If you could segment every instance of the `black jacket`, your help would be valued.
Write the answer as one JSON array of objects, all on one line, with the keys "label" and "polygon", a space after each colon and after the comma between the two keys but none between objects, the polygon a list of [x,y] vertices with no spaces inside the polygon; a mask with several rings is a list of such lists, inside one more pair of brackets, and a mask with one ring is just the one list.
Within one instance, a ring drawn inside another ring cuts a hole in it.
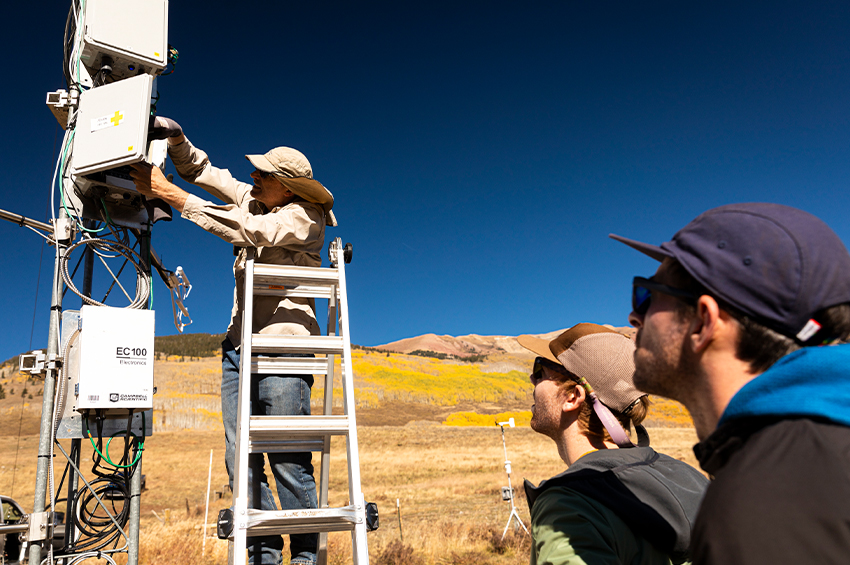
[{"label": "black jacket", "polygon": [[693,557],[696,564],[850,564],[850,344],[824,347],[807,347],[785,356],[735,394],[726,408],[714,433],[694,448],[702,468],[715,477],[705,496],[694,530]]},{"label": "black jacket", "polygon": [[731,420],[694,448],[703,469],[716,477],[703,500],[693,533],[692,556],[695,565],[781,564],[850,564],[850,428],[820,419],[755,416]]}]

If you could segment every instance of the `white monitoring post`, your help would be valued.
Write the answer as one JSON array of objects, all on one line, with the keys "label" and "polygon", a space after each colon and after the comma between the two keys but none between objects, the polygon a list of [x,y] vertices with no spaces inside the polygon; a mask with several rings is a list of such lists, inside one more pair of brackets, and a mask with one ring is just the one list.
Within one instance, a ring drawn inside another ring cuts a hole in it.
[{"label": "white monitoring post", "polygon": [[515,421],[512,416],[508,421],[496,423],[500,426],[505,458],[504,466],[508,477],[508,487],[502,487],[502,498],[506,501],[510,501],[511,511],[505,529],[504,528],[502,539],[504,539],[511,524],[512,520],[516,520],[517,524],[528,534],[528,531],[518,514],[514,502],[513,490],[511,480],[511,464],[508,459],[505,440],[504,427],[508,426],[511,428],[515,427]]}]

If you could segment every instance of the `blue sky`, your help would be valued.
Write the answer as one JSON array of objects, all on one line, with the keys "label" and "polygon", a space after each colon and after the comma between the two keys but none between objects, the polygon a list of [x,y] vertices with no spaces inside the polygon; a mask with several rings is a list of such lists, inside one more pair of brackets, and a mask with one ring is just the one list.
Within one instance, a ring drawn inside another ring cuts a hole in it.
[{"label": "blue sky", "polygon": [[[769,201],[800,207],[824,219],[847,243],[850,158],[850,5],[840,2],[488,2],[420,3],[266,2],[171,2],[169,40],[181,53],[175,73],[159,80],[159,113],[179,121],[193,143],[209,152],[213,163],[246,181],[252,169],[243,156],[286,144],[302,150],[312,162],[315,176],[335,193],[339,225],[326,233],[354,244],[354,261],[347,267],[352,341],[369,346],[430,332],[453,335],[542,333],[584,321],[626,325],[631,276],[652,274],[655,262],[606,237],[611,232],[659,244],[705,209],[732,202]],[[4,106],[0,208],[43,220],[46,215],[57,125],[44,103],[45,93],[63,87],[61,45],[67,2],[17,3],[7,11],[16,24],[7,28],[18,54],[7,70]],[[3,360],[31,347],[46,346],[53,250],[45,246],[39,281],[40,238],[25,229],[0,221],[3,240],[0,303],[6,325],[0,353]],[[195,286],[187,304],[195,322],[187,332],[224,332],[232,300],[231,247],[185,220],[154,226],[153,245],[171,269],[182,264]],[[158,335],[174,334],[167,289],[156,279],[154,293]],[[65,309],[79,308],[79,299],[67,298]]]}]

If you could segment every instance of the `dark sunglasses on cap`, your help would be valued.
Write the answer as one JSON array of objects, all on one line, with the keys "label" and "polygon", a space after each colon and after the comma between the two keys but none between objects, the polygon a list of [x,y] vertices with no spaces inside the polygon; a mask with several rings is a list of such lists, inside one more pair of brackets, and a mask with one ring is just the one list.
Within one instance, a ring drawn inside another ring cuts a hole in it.
[{"label": "dark sunglasses on cap", "polygon": [[632,308],[634,313],[641,316],[645,315],[651,304],[651,294],[653,291],[658,292],[693,302],[697,300],[698,296],[689,291],[674,288],[664,284],[659,283],[643,277],[633,277]]}]

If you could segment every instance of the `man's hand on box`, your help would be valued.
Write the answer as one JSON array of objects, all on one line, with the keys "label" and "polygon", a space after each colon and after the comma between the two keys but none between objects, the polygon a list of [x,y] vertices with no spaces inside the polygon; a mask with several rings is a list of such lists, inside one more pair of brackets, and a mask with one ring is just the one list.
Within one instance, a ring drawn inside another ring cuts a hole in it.
[{"label": "man's hand on box", "polygon": [[168,181],[165,177],[160,169],[145,162],[132,164],[132,170],[130,174],[135,184],[137,191],[147,197],[154,198],[160,198],[182,213],[183,207],[189,194]]}]

